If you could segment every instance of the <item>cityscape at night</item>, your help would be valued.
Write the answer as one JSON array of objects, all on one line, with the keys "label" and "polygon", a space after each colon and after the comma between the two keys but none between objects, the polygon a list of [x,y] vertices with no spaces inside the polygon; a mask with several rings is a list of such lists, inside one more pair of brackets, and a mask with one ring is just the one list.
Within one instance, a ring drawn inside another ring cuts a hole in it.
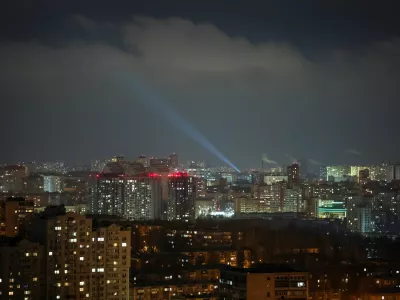
[{"label": "cityscape at night", "polygon": [[0,6],[0,97],[1,101],[0,194],[0,300],[400,300],[400,140],[398,136],[400,101],[400,4],[394,0],[278,0],[187,1],[181,0],[3,0]]}]

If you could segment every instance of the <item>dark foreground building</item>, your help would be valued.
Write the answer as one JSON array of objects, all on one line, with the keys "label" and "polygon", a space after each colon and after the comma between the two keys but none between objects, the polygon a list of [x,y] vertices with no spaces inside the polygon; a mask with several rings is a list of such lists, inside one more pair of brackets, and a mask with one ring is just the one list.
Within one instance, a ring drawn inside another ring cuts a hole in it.
[{"label": "dark foreground building", "polygon": [[260,265],[253,268],[229,268],[221,270],[220,289],[220,299],[228,300],[233,299],[253,300],[264,299],[268,300],[277,299],[308,300],[308,280],[309,274],[306,272],[299,272],[285,266],[275,265]]}]

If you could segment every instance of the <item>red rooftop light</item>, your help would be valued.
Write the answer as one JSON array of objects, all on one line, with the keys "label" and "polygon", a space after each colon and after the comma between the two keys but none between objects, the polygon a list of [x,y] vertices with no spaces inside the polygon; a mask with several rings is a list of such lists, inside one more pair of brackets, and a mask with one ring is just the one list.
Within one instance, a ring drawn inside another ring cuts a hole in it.
[{"label": "red rooftop light", "polygon": [[153,173],[148,173],[148,177],[151,177],[152,178],[160,176],[159,174],[152,172]]},{"label": "red rooftop light", "polygon": [[188,173],[186,172],[175,172],[170,174],[169,173],[168,177],[187,177],[188,175]]}]

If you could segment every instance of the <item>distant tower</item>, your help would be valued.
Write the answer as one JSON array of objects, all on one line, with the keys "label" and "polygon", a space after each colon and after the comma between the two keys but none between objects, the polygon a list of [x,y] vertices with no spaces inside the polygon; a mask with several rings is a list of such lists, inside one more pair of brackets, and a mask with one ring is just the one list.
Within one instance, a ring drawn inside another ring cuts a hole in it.
[{"label": "distant tower", "polygon": [[173,168],[177,168],[178,166],[178,154],[174,153],[173,153],[169,156],[170,160],[170,167]]},{"label": "distant tower", "polygon": [[299,164],[295,163],[290,166],[287,167],[288,185],[289,188],[293,188],[293,186],[301,184],[300,183],[300,169]]}]

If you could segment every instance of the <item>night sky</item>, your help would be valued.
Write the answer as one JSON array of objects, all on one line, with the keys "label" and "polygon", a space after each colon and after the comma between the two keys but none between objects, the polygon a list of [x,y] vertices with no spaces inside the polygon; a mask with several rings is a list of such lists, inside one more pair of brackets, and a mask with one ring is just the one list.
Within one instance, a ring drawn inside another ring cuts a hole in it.
[{"label": "night sky", "polygon": [[191,138],[172,121],[167,106],[210,141],[214,146],[240,168],[259,167],[261,155],[281,164],[288,164],[295,158],[308,159],[311,164],[368,163],[400,159],[399,119],[400,113],[400,22],[398,1],[267,1],[196,1],[192,0],[180,1],[103,1],[99,0],[39,1],[2,0],[0,6],[0,71],[1,133],[0,164],[21,161],[63,160],[70,163],[86,163],[95,158],[105,158],[118,154],[133,158],[143,153],[152,156],[164,156],[176,151],[183,159],[203,159],[211,163],[220,163],[219,159]]}]

